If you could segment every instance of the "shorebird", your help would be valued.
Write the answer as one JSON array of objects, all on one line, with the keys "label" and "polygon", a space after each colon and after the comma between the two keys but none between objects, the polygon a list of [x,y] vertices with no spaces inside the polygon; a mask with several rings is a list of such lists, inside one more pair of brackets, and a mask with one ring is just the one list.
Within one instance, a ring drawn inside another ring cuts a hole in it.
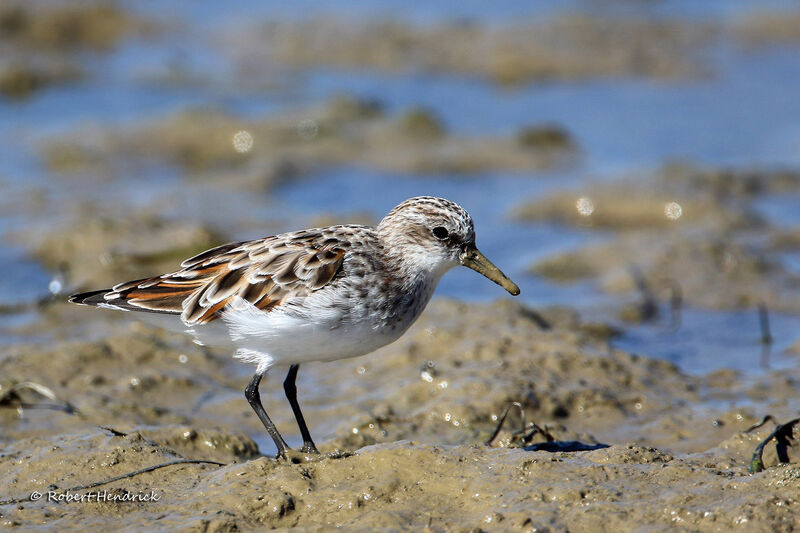
[{"label": "shorebird", "polygon": [[179,270],[158,276],[121,283],[112,288],[71,295],[69,302],[144,314],[166,328],[186,332],[201,344],[235,350],[235,357],[256,365],[256,372],[244,391],[246,398],[272,438],[282,458],[291,450],[260,403],[259,384],[264,374],[274,365],[290,365],[283,386],[303,439],[302,453],[318,453],[297,401],[296,378],[301,362],[330,361],[367,354],[398,339],[422,313],[442,276],[456,265],[468,266],[517,296],[520,289],[476,248],[473,219],[462,207],[446,199],[424,196],[406,200],[390,211],[377,226],[341,225],[304,230],[218,246],[184,261]]}]

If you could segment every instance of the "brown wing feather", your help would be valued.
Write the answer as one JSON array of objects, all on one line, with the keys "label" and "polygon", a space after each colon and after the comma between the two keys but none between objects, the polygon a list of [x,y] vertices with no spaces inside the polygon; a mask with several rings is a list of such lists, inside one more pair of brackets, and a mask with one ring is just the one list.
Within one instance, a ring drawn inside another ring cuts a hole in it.
[{"label": "brown wing feather", "polygon": [[325,286],[334,278],[341,268],[347,248],[347,242],[313,231],[309,231],[246,242],[231,243],[209,250],[183,262],[181,270],[165,275],[122,283],[103,294],[104,303],[130,310],[177,314],[188,324],[203,324],[218,318],[221,310],[236,297],[241,297],[262,310],[269,311],[290,297],[306,295]]}]

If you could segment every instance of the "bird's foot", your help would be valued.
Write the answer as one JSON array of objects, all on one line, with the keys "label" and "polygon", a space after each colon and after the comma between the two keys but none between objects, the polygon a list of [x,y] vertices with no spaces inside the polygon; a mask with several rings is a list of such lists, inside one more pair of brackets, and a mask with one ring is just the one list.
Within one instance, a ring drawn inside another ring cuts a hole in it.
[{"label": "bird's foot", "polygon": [[304,447],[299,450],[288,449],[278,453],[275,459],[293,464],[301,464],[315,462],[330,459],[335,459],[348,457],[354,454],[351,452],[346,452],[338,450],[328,453],[320,453],[315,446],[313,450]]},{"label": "bird's foot", "polygon": [[301,452],[308,454],[314,454],[319,455],[320,453],[313,442],[307,442],[303,444],[303,445],[300,449]]},{"label": "bird's foot", "polygon": [[279,452],[276,457],[276,460],[287,462],[293,464],[299,464],[311,462],[316,460],[320,457],[318,455],[310,454],[301,450],[286,449]]}]

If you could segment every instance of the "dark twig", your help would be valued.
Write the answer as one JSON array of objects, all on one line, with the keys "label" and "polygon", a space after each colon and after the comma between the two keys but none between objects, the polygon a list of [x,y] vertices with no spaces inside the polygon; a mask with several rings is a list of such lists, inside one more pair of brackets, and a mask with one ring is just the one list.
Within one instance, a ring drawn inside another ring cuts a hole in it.
[{"label": "dark twig", "polygon": [[759,316],[761,331],[761,343],[764,345],[770,345],[773,343],[773,339],[770,328],[769,315],[766,303],[760,302],[758,305]]},{"label": "dark twig", "polygon": [[520,415],[523,421],[523,427],[524,425],[524,411],[520,402],[513,402],[508,405],[501,416],[495,429],[493,433],[485,443],[486,446],[491,446],[492,443],[501,431],[506,419],[509,412],[512,407],[516,407],[520,410]]},{"label": "dark twig", "polygon": [[771,351],[773,340],[770,327],[769,315],[768,308],[765,302],[760,302],[758,305],[759,319],[761,331],[761,342],[762,346],[761,359],[761,368],[769,369]]},{"label": "dark twig", "polygon": [[[135,476],[162,468],[180,464],[211,464],[219,466],[225,466],[225,463],[207,460],[185,459],[179,459],[143,468],[138,470],[97,482],[68,488],[63,490],[65,492],[74,492],[94,488],[121,480],[131,478]],[[0,501],[0,506],[20,503],[30,501],[30,496],[26,497]]]},{"label": "dark twig", "polygon": [[8,406],[24,409],[39,409],[59,411],[72,415],[80,414],[78,410],[68,402],[63,403],[65,404],[37,403],[18,402],[13,404],[9,402]]},{"label": "dark twig", "polygon": [[123,432],[107,426],[100,426],[99,425],[100,429],[110,432],[113,436],[120,437],[124,437],[128,435],[128,433]]},{"label": "dark twig", "polygon": [[639,305],[640,318],[642,322],[648,322],[656,318],[658,314],[658,302],[649,285],[646,279],[638,267],[634,265],[629,268],[629,272],[642,299]]},{"label": "dark twig", "polygon": [[527,444],[537,432],[541,434],[545,437],[547,442],[552,442],[555,440],[548,430],[542,428],[534,422],[526,425],[525,418],[525,412],[520,402],[512,402],[506,408],[501,416],[495,429],[491,436],[484,444],[489,447],[499,434],[512,407],[516,407],[519,409],[521,421],[521,428],[512,433],[512,438],[520,436],[523,443]]},{"label": "dark twig", "polygon": [[[526,444],[530,442],[530,441],[536,433],[542,434],[548,443],[550,442],[554,442],[555,440],[551,433],[547,430],[541,427],[534,422],[531,422],[529,426],[530,430],[521,437],[521,440]],[[515,432],[514,435],[519,435],[519,432]],[[524,427],[523,429],[520,431],[524,431]]]},{"label": "dark twig", "polygon": [[552,325],[537,311],[533,309],[523,306],[521,309],[521,314],[536,323],[537,326],[542,330],[548,330],[552,329]]},{"label": "dark twig", "polygon": [[119,480],[131,478],[135,476],[162,468],[180,464],[212,464],[218,466],[225,466],[226,463],[211,460],[189,459],[179,459],[147,467],[121,475],[113,477],[103,481],[92,483],[67,489],[69,491],[76,491],[89,489],[108,484]]},{"label": "dark twig", "polygon": [[681,316],[683,304],[683,298],[681,285],[675,280],[671,279],[666,280],[670,287],[670,307],[671,329],[677,331],[681,326]]},{"label": "dark twig", "polygon": [[0,394],[0,406],[27,409],[45,409],[61,411],[71,415],[80,415],[79,410],[68,401],[64,401],[59,403],[37,403],[25,402],[19,393],[24,390],[30,390],[43,397],[55,402],[59,402],[54,392],[47,387],[38,383],[30,381],[25,381],[14,385],[4,393]]},{"label": "dark twig", "polygon": [[558,442],[548,442],[532,444],[524,448],[527,451],[545,451],[554,453],[559,452],[570,452],[589,451],[608,448],[611,446],[601,443],[589,444],[578,441],[560,441]]},{"label": "dark twig", "polygon": [[767,422],[771,421],[777,423],[772,415],[765,415],[761,421],[751,426],[744,431],[744,433],[749,433],[764,426]]},{"label": "dark twig", "polygon": [[[763,459],[763,449],[773,438],[776,442],[776,450],[780,464],[785,464],[790,462],[788,455],[788,449],[792,444],[792,439],[794,427],[800,421],[800,417],[783,424],[778,424],[773,432],[755,448],[751,461],[750,468],[750,474],[758,473],[764,470]],[[772,417],[765,417],[764,421],[762,421],[761,426],[767,419]]]}]

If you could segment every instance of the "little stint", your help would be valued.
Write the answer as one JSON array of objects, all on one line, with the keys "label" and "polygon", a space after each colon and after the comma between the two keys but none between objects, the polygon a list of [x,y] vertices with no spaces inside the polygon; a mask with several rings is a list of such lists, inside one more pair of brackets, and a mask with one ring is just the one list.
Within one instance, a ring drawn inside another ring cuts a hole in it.
[{"label": "little stint", "polygon": [[180,270],[163,275],[126,282],[107,289],[72,295],[69,302],[144,314],[163,327],[188,333],[200,344],[235,350],[235,357],[256,365],[256,371],[244,394],[277,446],[279,456],[285,457],[290,449],[260,403],[259,384],[266,371],[274,365],[290,365],[283,385],[303,439],[302,453],[318,453],[297,402],[295,382],[300,363],[315,361],[330,361],[369,353],[398,339],[423,312],[443,274],[457,265],[468,266],[517,296],[520,289],[476,248],[473,220],[463,208],[448,200],[432,197],[418,197],[407,200],[390,211],[377,226],[343,225],[297,231],[244,242],[229,243],[204,252],[183,262]]}]

